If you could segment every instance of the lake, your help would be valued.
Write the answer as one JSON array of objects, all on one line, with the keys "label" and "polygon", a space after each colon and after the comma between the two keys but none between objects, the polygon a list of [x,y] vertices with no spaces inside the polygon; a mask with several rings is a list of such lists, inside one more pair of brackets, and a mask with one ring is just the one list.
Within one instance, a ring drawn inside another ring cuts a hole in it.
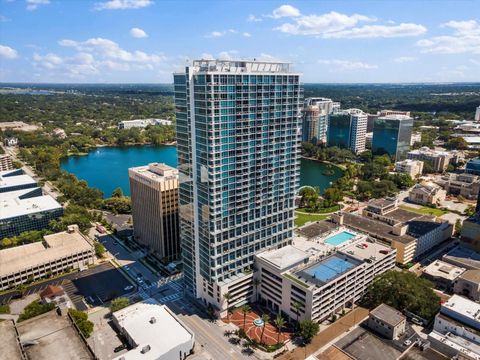
[{"label": "lake", "polygon": [[[128,168],[143,165],[154,162],[162,162],[175,167],[177,166],[176,150],[175,146],[132,146],[128,147],[101,147],[90,151],[88,155],[80,156],[71,156],[62,160],[61,165],[63,169],[76,175],[79,179],[87,181],[90,186],[98,188],[108,197],[116,187],[121,187],[125,195],[130,195],[128,175]],[[319,186],[322,192],[333,182],[342,176],[342,171],[334,166],[328,168],[326,164],[306,159],[301,159],[301,167],[300,182],[301,186],[308,185],[315,186]],[[332,175],[323,175],[327,170],[332,171]]]}]

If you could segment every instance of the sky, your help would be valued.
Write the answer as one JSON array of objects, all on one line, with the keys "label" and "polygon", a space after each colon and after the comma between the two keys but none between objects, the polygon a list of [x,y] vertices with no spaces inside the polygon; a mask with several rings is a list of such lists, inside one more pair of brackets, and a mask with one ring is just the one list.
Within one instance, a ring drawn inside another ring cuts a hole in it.
[{"label": "sky", "polygon": [[399,82],[480,82],[480,0],[436,0],[402,0],[273,1],[265,0],[249,1],[111,0],[0,0],[0,82],[103,83],[172,83],[172,72],[182,71],[189,61],[200,58],[281,60],[292,63],[295,70],[302,73],[304,82],[338,83]]}]

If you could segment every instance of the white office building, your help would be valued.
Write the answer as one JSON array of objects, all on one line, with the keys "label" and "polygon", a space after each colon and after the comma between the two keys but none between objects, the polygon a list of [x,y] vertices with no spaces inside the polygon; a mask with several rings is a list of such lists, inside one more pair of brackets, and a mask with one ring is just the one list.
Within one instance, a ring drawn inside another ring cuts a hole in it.
[{"label": "white office building", "polygon": [[147,126],[166,125],[172,125],[172,121],[164,119],[156,119],[153,118],[149,119],[139,119],[122,121],[118,124],[118,128],[121,129],[142,128],[146,128]]},{"label": "white office building", "polygon": [[423,162],[418,160],[404,159],[406,160],[396,162],[395,165],[395,171],[401,173],[405,173],[409,175],[413,179],[414,179],[418,176],[422,175],[423,167]]},{"label": "white office building", "polygon": [[478,106],[476,110],[475,117],[475,121],[480,121],[480,106]]},{"label": "white office building", "polygon": [[166,305],[162,305],[155,300],[151,298],[116,311],[112,316],[114,325],[126,338],[132,349],[125,353],[115,358],[114,360],[136,360],[140,359],[149,360],[182,360],[192,353],[195,341],[195,335]]}]

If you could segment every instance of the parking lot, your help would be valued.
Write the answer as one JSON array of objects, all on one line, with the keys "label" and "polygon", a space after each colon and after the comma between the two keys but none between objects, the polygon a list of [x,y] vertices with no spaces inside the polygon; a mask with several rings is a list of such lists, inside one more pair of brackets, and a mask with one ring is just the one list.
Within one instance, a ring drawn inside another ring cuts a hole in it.
[{"label": "parking lot", "polygon": [[78,275],[72,279],[65,281],[62,285],[77,309],[82,310],[88,309],[86,303],[94,306],[98,306],[115,298],[126,295],[135,291],[135,287],[129,282],[119,270],[109,263],[104,263],[96,267],[76,274]]}]

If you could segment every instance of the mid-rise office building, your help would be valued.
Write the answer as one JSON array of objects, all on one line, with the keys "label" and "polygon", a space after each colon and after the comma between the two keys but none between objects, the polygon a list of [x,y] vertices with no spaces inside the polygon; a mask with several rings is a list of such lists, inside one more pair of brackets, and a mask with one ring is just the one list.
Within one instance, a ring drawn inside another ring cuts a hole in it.
[{"label": "mid-rise office building", "polygon": [[410,145],[413,126],[413,119],[406,115],[389,114],[385,115],[380,115],[374,122],[372,149],[373,154],[378,155],[388,154],[398,160],[404,159],[410,149]]},{"label": "mid-rise office building", "polygon": [[465,173],[461,174],[449,173],[436,180],[436,183],[444,188],[448,194],[456,196],[461,196],[468,199],[475,199],[479,196],[480,190],[480,177],[475,175]]},{"label": "mid-rise office building", "polygon": [[83,268],[90,264],[94,264],[95,253],[93,244],[81,233],[76,225],[70,225],[68,231],[44,236],[43,241],[0,250],[0,287],[0,291],[15,287],[30,281],[35,280],[62,273],[68,269],[74,269]]},{"label": "mid-rise office building", "polygon": [[0,171],[0,193],[4,193],[14,191],[31,188],[35,188],[38,186],[35,180],[29,176],[25,174],[22,169],[16,169],[14,170]]},{"label": "mid-rise office building", "polygon": [[13,165],[11,157],[7,154],[4,154],[0,155],[0,172],[6,171],[13,170]]},{"label": "mid-rise office building", "polygon": [[299,184],[299,158],[301,135],[301,111],[303,92],[299,74],[292,72],[288,63],[256,61],[214,60],[197,60],[182,73],[174,75],[174,84],[176,111],[178,166],[180,178],[180,232],[185,286],[188,293],[213,305],[225,315],[226,305],[223,295],[228,292],[232,295],[230,307],[249,301],[253,293],[252,278],[254,254],[267,248],[279,247],[287,244],[292,240],[294,223],[294,197]]},{"label": "mid-rise office building", "polygon": [[480,121],[480,106],[478,106],[476,110],[475,117],[475,121]]},{"label": "mid-rise office building", "polygon": [[367,115],[358,109],[347,109],[349,110],[344,110],[333,113],[329,116],[327,137],[328,141],[328,146],[334,146],[342,148],[347,148],[356,153],[360,153],[365,151],[365,141],[367,129]]},{"label": "mid-rise office building", "polygon": [[[277,313],[281,312],[294,320],[311,320],[320,322],[347,308],[352,308],[354,303],[359,300],[375,277],[395,267],[396,250],[387,246],[365,238],[351,243],[330,255],[312,255],[311,250],[304,251],[291,244],[279,249],[265,251],[256,255],[256,275],[260,281],[259,290],[259,298],[268,308]],[[336,236],[328,236],[326,242],[339,239],[345,231]],[[295,303],[300,304],[300,309],[295,308]]]},{"label": "mid-rise office building", "polygon": [[306,98],[303,111],[302,141],[313,143],[313,144],[326,143],[327,137],[328,115],[333,112],[333,102],[331,99],[323,98],[318,98]]},{"label": "mid-rise office building", "polygon": [[176,260],[180,253],[178,207],[178,170],[162,163],[153,163],[146,166],[135,167],[129,169],[129,175],[131,195],[134,236],[135,241],[142,245],[147,247],[156,254],[159,258],[165,258],[169,261]]},{"label": "mid-rise office building", "polygon": [[395,163],[395,171],[397,172],[409,174],[412,179],[414,179],[418,176],[422,175],[423,167],[423,163],[424,162],[416,160],[407,159],[400,161],[399,161]]},{"label": "mid-rise office building", "polygon": [[433,150],[427,147],[422,147],[422,148],[410,151],[407,154],[407,159],[418,160],[429,163],[432,168],[434,172],[442,173],[446,170],[453,156],[450,152]]}]

